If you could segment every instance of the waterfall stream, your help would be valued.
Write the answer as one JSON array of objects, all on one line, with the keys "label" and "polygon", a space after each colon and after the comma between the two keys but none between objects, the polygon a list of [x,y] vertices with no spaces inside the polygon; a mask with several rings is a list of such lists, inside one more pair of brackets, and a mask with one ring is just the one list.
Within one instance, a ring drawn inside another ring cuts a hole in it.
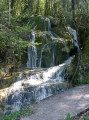
[{"label": "waterfall stream", "polygon": [[70,57],[69,59],[64,62],[64,63],[57,66],[51,67],[47,69],[35,69],[31,71],[30,72],[28,76],[27,77],[25,73],[24,75],[24,73],[20,75],[19,81],[18,81],[12,85],[9,89],[9,92],[7,92],[11,95],[8,96],[7,103],[9,105],[13,105],[12,111],[20,110],[20,108],[24,106],[35,102],[39,102],[39,101],[52,95],[60,92],[61,91],[66,89],[68,84],[68,74],[69,74],[71,69],[70,68],[70,64],[73,58],[74,57]]},{"label": "waterfall stream", "polygon": [[[37,67],[41,68],[42,60],[42,55],[44,50],[48,44],[49,43],[45,44],[44,43],[42,50],[41,48],[40,59],[38,59],[38,58],[37,51],[37,47],[35,45],[33,46],[28,47],[28,57],[27,64],[27,68],[37,68]],[[54,41],[54,39],[58,39],[58,37],[56,34],[57,38],[56,36],[55,38],[51,31],[51,23],[49,18],[47,18],[44,20],[45,32],[45,33],[50,34],[51,37]],[[35,27],[32,29],[30,41],[31,43],[35,43],[36,35],[35,28],[37,27]],[[55,46],[53,42],[53,51],[52,60],[50,64],[50,66],[54,66],[55,64],[55,51],[54,46]],[[48,22],[48,31],[46,31],[46,22]],[[37,60],[38,60],[38,64],[37,65]]]},{"label": "waterfall stream", "polygon": [[74,44],[77,48],[77,52],[80,52],[80,48],[79,47],[77,38],[77,34],[76,30],[75,30],[68,26],[69,27],[67,27],[70,32],[73,36],[74,38],[73,42]]},{"label": "waterfall stream", "polygon": [[40,61],[39,64],[39,68],[41,68],[42,60],[42,54],[44,50],[48,44],[48,43],[44,45],[41,51]]},{"label": "waterfall stream", "polygon": [[[35,45],[33,46],[28,47],[28,55],[27,68],[36,68],[37,66],[37,49]],[[30,40],[32,40],[29,42],[34,43],[35,43],[35,31],[33,29],[31,33],[32,37]]]},{"label": "waterfall stream", "polygon": [[[5,96],[7,96],[6,103],[7,104],[6,111],[5,110],[6,114],[9,108],[8,109],[8,105],[10,107],[11,106],[10,110],[11,112],[14,111],[19,110],[24,106],[37,102],[46,98],[54,94],[56,94],[63,90],[67,89],[68,85],[68,76],[70,75],[71,71],[71,62],[74,56],[70,57],[61,64],[55,66],[55,52],[56,54],[55,46],[55,42],[58,41],[62,41],[65,39],[61,39],[58,35],[52,33],[51,30],[51,24],[50,19],[46,18],[44,22],[44,25],[46,20],[47,22],[48,20],[48,30],[45,25],[45,32],[45,33],[49,35],[50,35],[51,39],[52,39],[51,50],[52,55],[50,57],[50,67],[48,68],[42,68],[42,63],[43,53],[46,48],[47,50],[47,47],[49,43],[49,41],[47,42],[43,45],[42,46],[40,53],[40,56],[38,60],[38,57],[37,48],[35,45],[33,46],[28,47],[28,55],[27,64],[27,68],[31,68],[30,69],[28,73],[21,73],[19,77],[18,76],[17,81],[8,88],[4,90],[5,92]],[[35,27],[33,30],[32,28],[30,42],[33,43],[35,43],[36,36]],[[72,30],[73,31],[69,31],[74,34],[74,40],[77,41],[77,37],[75,31]],[[74,42],[75,45],[78,49],[79,51],[79,47],[78,44]],[[4,91],[2,90],[0,92],[1,93]],[[71,30],[70,28],[68,29]]]}]

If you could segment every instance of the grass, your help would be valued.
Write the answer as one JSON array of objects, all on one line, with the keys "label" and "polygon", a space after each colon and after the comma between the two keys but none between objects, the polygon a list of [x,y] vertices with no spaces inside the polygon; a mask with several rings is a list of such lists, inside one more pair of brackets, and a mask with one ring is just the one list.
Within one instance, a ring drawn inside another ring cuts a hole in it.
[{"label": "grass", "polygon": [[61,120],[74,120],[72,119],[71,118],[71,117],[69,112],[66,116],[66,118],[62,118]]},{"label": "grass", "polygon": [[89,120],[89,108],[77,114],[75,114],[72,118],[70,114],[69,112],[66,116],[67,117],[60,120]]},{"label": "grass", "polygon": [[5,116],[0,119],[2,120],[19,120],[21,117],[28,116],[34,113],[34,112],[30,110],[30,106],[27,106],[23,108],[19,111],[16,111],[8,115],[5,115]]}]

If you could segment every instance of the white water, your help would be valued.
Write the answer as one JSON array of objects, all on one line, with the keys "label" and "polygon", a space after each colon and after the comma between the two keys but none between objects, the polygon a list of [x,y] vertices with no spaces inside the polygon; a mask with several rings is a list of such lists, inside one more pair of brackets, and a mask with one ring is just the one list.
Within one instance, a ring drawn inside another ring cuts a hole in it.
[{"label": "white water", "polygon": [[53,62],[52,66],[56,65],[55,64],[55,44],[53,44]]},{"label": "white water", "polygon": [[[37,67],[41,68],[42,66],[42,55],[48,44],[49,43],[45,44],[44,44],[41,50],[41,51],[39,59],[38,58],[37,51],[37,47],[35,45],[31,47],[28,47],[28,57],[27,64],[27,68],[37,68]],[[49,18],[45,18],[47,19],[44,19],[45,33],[45,34],[49,34],[51,36],[52,40],[59,40],[59,39],[58,35],[57,38],[53,36],[52,32],[51,31],[51,23]],[[35,43],[36,33],[35,31],[36,25],[32,30],[31,34],[32,36],[30,40],[31,43]],[[53,50],[52,60],[50,64],[50,66],[54,66],[55,64],[55,55],[54,46],[53,48],[52,52]],[[47,28],[46,27],[46,22],[48,22],[48,28]],[[47,32],[46,29],[47,29],[48,30]],[[37,63],[38,61],[38,65]]]},{"label": "white water", "polygon": [[[54,37],[51,31],[51,23],[49,18],[46,18],[45,21],[46,22],[47,20],[48,24],[48,31],[47,31],[46,30],[46,26],[45,28],[45,32],[47,32],[49,34],[50,34],[50,35],[52,39],[53,40],[57,38],[55,37]],[[53,51],[52,60],[50,64],[50,66],[54,66],[55,64],[55,56],[54,43],[53,44]],[[47,45],[46,43],[43,47],[42,51],[41,52],[41,61],[42,59],[42,54],[44,50],[44,49]],[[46,24],[45,23],[45,25],[46,25]],[[57,37],[58,37],[58,36],[57,35]],[[41,63],[41,62],[40,61],[40,63]],[[40,64],[40,66],[41,66],[41,65]]]},{"label": "white water", "polygon": [[[46,49],[49,44],[49,40],[48,39],[48,43],[44,44],[41,49],[40,51],[40,55],[38,57],[39,52],[38,54],[37,51],[38,53],[37,48],[35,45],[31,47],[28,47],[28,57],[27,64],[27,68],[39,68],[37,67],[41,68],[42,66],[42,59],[44,50]],[[52,53],[50,60],[50,66],[49,64],[50,67],[55,65],[55,52],[54,45],[55,47],[55,42],[61,41],[62,42],[65,40],[59,37],[59,36],[54,33],[51,32],[51,23],[49,18],[48,18],[44,19],[44,21],[45,30],[44,34],[49,34],[53,42],[52,45],[52,49],[53,47],[52,51],[49,52]],[[33,43],[35,43],[36,35],[36,34],[35,30],[36,26],[32,29],[31,36],[33,37],[30,38],[30,42]],[[48,23],[48,28],[46,28],[46,24]]]},{"label": "white water", "polygon": [[[50,19],[48,18],[45,19],[45,22],[47,21],[48,22],[48,31],[51,31],[51,22],[50,22]],[[47,31],[46,29],[44,30]],[[45,24],[46,25],[46,23]],[[46,27],[45,27],[46,28]]]},{"label": "white water", "polygon": [[77,52],[80,52],[80,48],[79,47],[77,38],[77,34],[76,30],[75,30],[68,26],[69,27],[67,27],[70,32],[73,36],[74,38],[73,42],[74,44],[77,48]]},{"label": "white water", "polygon": [[48,22],[48,31],[51,31],[51,23],[49,18],[47,18]]},{"label": "white water", "polygon": [[[52,64],[51,62],[51,65],[52,67],[45,69],[38,68],[33,70],[32,72],[30,69],[29,75],[24,77],[24,74],[20,74],[21,76],[19,77],[17,82],[15,83],[10,87],[9,87],[7,92],[8,96],[7,104],[12,106],[12,111],[20,110],[21,107],[27,104],[31,104],[33,99],[38,102],[39,101],[52,95],[58,93],[62,90],[67,87],[67,85],[62,87],[61,85],[69,83],[68,82],[66,78],[67,78],[70,71],[70,67],[73,57],[71,57],[62,64],[61,64],[57,66],[52,66],[55,65],[55,50],[53,46]],[[27,67],[29,68],[33,68],[37,67],[37,50],[37,49],[35,45],[32,47],[28,47],[28,56]],[[48,21],[48,31],[45,31],[49,34],[50,34],[53,40],[60,40],[59,36],[56,35],[54,36],[51,31],[51,24],[49,19],[45,19]],[[42,54],[44,50],[49,43],[46,43],[41,50],[41,54],[39,62],[39,66],[38,67],[41,67],[42,61]],[[30,42],[35,43],[35,39],[36,35],[35,30],[34,28],[31,33],[32,37],[31,36]],[[76,39],[76,36],[74,36],[74,39]]]},{"label": "white water", "polygon": [[[49,18],[46,18],[44,21],[45,29],[45,33],[50,34],[50,35],[52,39],[53,40],[58,38],[54,37],[51,31],[51,23]],[[53,44],[53,51],[52,60],[50,64],[50,66],[54,66],[55,64],[55,56],[54,43]],[[44,45],[41,51],[41,55],[40,58],[39,67],[41,67],[42,61],[42,54],[46,48],[48,44],[48,43]],[[48,22],[48,31],[46,31],[46,22]],[[58,37],[58,36],[57,35],[57,37]]]},{"label": "white water", "polygon": [[[41,67],[42,59],[42,54],[45,48],[46,45],[47,47],[46,43],[41,50],[41,54],[40,58],[38,62],[39,65],[37,65],[37,60],[38,60],[37,56],[38,58],[37,53],[37,49],[35,45],[31,47],[28,47],[28,57],[27,64],[27,68],[34,68]],[[45,18],[47,19],[44,19],[45,33],[46,31],[46,22],[48,22],[48,32],[52,31],[51,30],[51,23],[49,18]],[[36,25],[32,30],[31,34],[32,36],[30,40],[31,43],[35,43],[36,34],[35,31]],[[54,59],[54,51],[53,53],[53,59]],[[54,60],[53,60],[53,61],[54,61]]]},{"label": "white water", "polygon": [[44,45],[41,51],[40,61],[39,64],[39,68],[41,68],[42,60],[42,54],[44,50],[48,44],[48,43]]},{"label": "white water", "polygon": [[[28,55],[27,68],[36,68],[37,66],[37,49],[35,45],[33,46],[28,47]],[[35,43],[35,38],[36,34],[34,30],[33,29],[31,33],[32,37],[30,40],[31,43]]]},{"label": "white water", "polygon": [[[29,103],[29,105],[32,101],[32,99],[33,97],[35,101],[39,101],[49,96],[50,96],[55,93],[59,93],[62,88],[59,85],[67,83],[68,81],[65,79],[63,74],[67,75],[68,73],[70,64],[73,58],[74,57],[70,57],[69,59],[64,62],[64,63],[57,66],[51,67],[45,70],[46,69],[38,69],[36,73],[35,71],[30,72],[30,75],[24,78],[24,74],[20,74],[20,76],[19,81],[18,81],[11,86],[8,90],[9,90],[7,94],[11,96],[9,97],[7,103],[11,105],[13,104],[13,108],[12,111],[15,111],[20,109],[24,104]],[[65,68],[67,69],[66,73],[64,72]]]}]

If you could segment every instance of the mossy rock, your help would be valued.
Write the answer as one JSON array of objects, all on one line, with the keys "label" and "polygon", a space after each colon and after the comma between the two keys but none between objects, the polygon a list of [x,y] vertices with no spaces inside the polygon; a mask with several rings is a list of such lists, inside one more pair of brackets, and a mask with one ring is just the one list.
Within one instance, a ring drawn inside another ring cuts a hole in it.
[{"label": "mossy rock", "polygon": [[[75,76],[72,82],[73,86],[81,84],[85,84],[89,83],[89,37],[88,37],[85,42],[83,51],[80,52],[82,53],[76,54],[76,55],[72,62],[73,69],[71,75],[70,74],[71,80],[73,78],[74,74],[76,75]],[[80,56],[82,56],[82,59],[80,59],[80,63],[79,66],[78,64],[78,62]],[[78,67],[76,74],[75,73],[77,67],[77,64],[78,66]]]},{"label": "mossy rock", "polygon": [[63,24],[63,20],[61,21],[62,18],[51,18],[51,22],[52,26],[51,24],[52,30],[53,32],[57,34],[62,38],[69,40],[67,41],[72,41],[72,38],[67,29],[64,23]]},{"label": "mossy rock", "polygon": [[46,21],[44,25],[44,18],[40,15],[39,16],[35,15],[31,17],[29,23],[29,24],[33,24],[33,28],[35,25],[36,27],[37,25],[36,30],[45,31],[45,26],[47,31],[48,27],[48,21],[47,23]]},{"label": "mossy rock", "polygon": [[89,75],[89,35],[85,42],[83,53],[82,58],[83,56],[83,62],[85,71],[86,79],[88,79]]}]

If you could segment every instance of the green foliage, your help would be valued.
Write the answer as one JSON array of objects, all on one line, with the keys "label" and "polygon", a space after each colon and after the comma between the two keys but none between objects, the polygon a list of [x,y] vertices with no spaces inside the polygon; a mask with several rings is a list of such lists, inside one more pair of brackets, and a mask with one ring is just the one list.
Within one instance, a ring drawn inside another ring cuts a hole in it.
[{"label": "green foliage", "polygon": [[85,84],[87,84],[88,83],[89,85],[89,80],[83,78],[82,80],[78,79],[76,80],[78,85]]},{"label": "green foliage", "polygon": [[[38,15],[34,15],[34,16],[30,18],[29,22],[29,26],[31,24],[33,27],[36,26],[36,30],[45,31],[44,18],[43,17],[39,15],[38,17]],[[46,22],[46,30],[48,30],[48,22]]]},{"label": "green foliage", "polygon": [[70,115],[70,113],[69,113],[65,116],[67,117],[61,120],[73,120]]},{"label": "green foliage", "polygon": [[29,106],[27,106],[23,108],[19,111],[16,111],[8,115],[5,115],[5,116],[0,119],[2,120],[17,120],[22,116],[26,116],[30,115],[34,113],[35,112],[31,111]]},{"label": "green foliage", "polygon": [[[88,120],[89,120],[89,116],[87,115],[88,116],[80,115],[82,116],[75,115],[72,117],[71,118],[70,114],[69,112],[66,116],[66,118],[60,120]],[[77,119],[76,118],[77,116]]]},{"label": "green foliage", "polygon": [[85,116],[87,117],[84,117],[84,120],[89,120],[89,116]]},{"label": "green foliage", "polygon": [[[9,24],[9,14],[8,16],[9,7],[8,9],[9,4],[9,0],[1,0],[0,3],[0,59],[1,63],[3,61],[7,63],[8,60],[6,59],[11,58],[13,59],[13,57],[12,53],[14,53],[15,62],[18,62],[19,60],[19,56],[22,57],[23,53],[27,54],[26,47],[34,45],[33,43],[29,43],[29,37],[30,31],[33,27],[37,25],[36,30],[37,31],[44,31],[45,29],[44,20],[42,16],[40,15],[46,16],[50,18],[54,18],[53,24],[51,20],[52,26],[52,31],[60,35],[60,37],[61,37],[70,41],[71,39],[70,35],[67,33],[66,26],[68,24],[76,29],[78,33],[78,39],[80,36],[80,42],[79,40],[80,46],[85,46],[84,50],[83,59],[84,64],[88,63],[89,60],[88,55],[89,42],[85,42],[88,35],[89,30],[89,18],[88,20],[89,14],[88,16],[89,11],[88,7],[89,3],[89,0],[87,0],[83,2],[83,6],[81,4],[81,0],[76,1],[76,2],[74,5],[74,10],[73,7],[73,2],[71,5],[71,2],[73,1],[69,0],[69,2],[64,0],[55,0],[57,1],[51,0],[11,0],[10,13],[11,24]],[[80,70],[81,74],[84,74],[84,72],[88,74],[88,70],[84,71],[83,72],[84,69]],[[38,37],[36,41],[42,41],[41,38],[42,37]],[[46,22],[46,30],[48,30],[48,22]],[[34,44],[37,45],[40,45],[37,43]],[[78,73],[77,72],[76,77],[78,76]],[[74,64],[75,65],[74,68],[76,68],[76,65]],[[82,9],[83,7],[83,12],[82,13]],[[74,17],[73,15],[74,13]]]}]

